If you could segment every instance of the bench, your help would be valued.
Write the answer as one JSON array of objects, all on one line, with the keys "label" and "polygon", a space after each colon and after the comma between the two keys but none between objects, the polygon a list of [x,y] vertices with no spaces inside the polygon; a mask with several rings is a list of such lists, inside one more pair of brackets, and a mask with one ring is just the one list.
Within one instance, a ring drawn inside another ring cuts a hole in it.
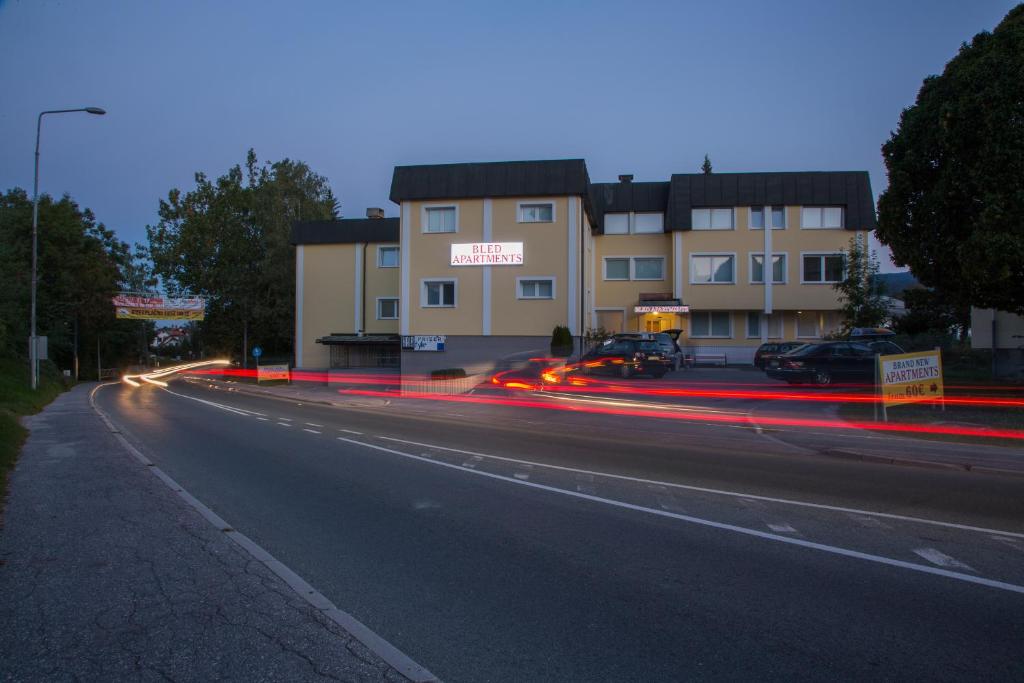
[{"label": "bench", "polygon": [[699,353],[695,355],[693,363],[696,365],[710,365],[725,366],[727,363],[727,358],[725,353],[707,353],[703,354]]}]

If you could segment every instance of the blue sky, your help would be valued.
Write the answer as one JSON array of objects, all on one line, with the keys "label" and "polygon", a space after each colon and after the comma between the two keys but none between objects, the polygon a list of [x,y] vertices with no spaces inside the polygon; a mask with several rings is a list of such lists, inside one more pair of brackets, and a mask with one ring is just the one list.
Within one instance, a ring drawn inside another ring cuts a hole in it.
[{"label": "blue sky", "polygon": [[995,26],[1015,3],[989,0],[758,2],[408,2],[76,2],[0,0],[0,188],[31,187],[35,116],[42,109],[95,105],[108,109],[108,116],[67,115],[44,120],[40,191],[70,194],[128,242],[145,240],[145,225],[155,223],[158,201],[171,187],[190,188],[194,171],[220,175],[253,147],[262,160],[301,159],[329,179],[347,217],[361,216],[368,205],[397,211],[387,198],[392,167],[399,164],[584,157],[594,181],[612,181],[621,173],[633,173],[637,180],[664,180],[673,172],[696,172],[706,152],[717,171],[812,170],[869,170],[876,195],[886,186],[880,148],[927,75],[939,72],[964,40]]}]

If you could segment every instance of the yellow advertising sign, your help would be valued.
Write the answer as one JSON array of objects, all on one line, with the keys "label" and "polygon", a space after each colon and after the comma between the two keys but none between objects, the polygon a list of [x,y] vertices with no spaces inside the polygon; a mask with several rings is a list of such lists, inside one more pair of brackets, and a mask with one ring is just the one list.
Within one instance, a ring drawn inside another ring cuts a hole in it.
[{"label": "yellow advertising sign", "polygon": [[879,385],[884,406],[942,399],[944,394],[941,354],[939,350],[921,352],[878,356]]},{"label": "yellow advertising sign", "polygon": [[275,381],[289,381],[290,377],[289,364],[269,364],[257,366],[258,371],[257,375],[258,382]]}]

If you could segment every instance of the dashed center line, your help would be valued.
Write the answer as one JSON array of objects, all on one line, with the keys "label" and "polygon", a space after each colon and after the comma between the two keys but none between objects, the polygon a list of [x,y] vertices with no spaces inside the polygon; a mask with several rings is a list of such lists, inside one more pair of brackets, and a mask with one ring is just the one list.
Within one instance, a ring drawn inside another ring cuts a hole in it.
[{"label": "dashed center line", "polygon": [[957,569],[975,572],[975,570],[967,564],[945,554],[934,548],[921,548],[912,550],[914,553],[928,561],[938,566],[950,569]]},{"label": "dashed center line", "polygon": [[292,418],[282,417],[276,419],[278,419],[278,420],[290,422],[292,421]]},{"label": "dashed center line", "polygon": [[323,425],[315,423],[308,422],[304,423],[308,426],[313,427],[318,427],[322,428],[324,426]]},{"label": "dashed center line", "polygon": [[340,429],[340,427],[338,431],[357,435],[362,435],[362,432],[346,429]]},{"label": "dashed center line", "polygon": [[767,523],[767,526],[773,531],[779,533],[796,533],[796,529],[790,525],[785,523]]},{"label": "dashed center line", "polygon": [[304,431],[315,434],[321,434],[322,432],[315,430],[307,428],[303,428],[303,432]]},{"label": "dashed center line", "polygon": [[279,425],[278,426],[290,427],[293,426],[289,424],[284,422],[279,422],[275,424]]}]

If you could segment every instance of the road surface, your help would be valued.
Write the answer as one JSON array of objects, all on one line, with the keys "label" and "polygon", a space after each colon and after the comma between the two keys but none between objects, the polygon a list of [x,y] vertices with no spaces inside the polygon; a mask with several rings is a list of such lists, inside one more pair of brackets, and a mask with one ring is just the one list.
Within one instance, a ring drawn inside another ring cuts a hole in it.
[{"label": "road surface", "polygon": [[376,400],[345,409],[212,390],[198,382],[173,381],[169,388],[108,386],[97,392],[97,403],[136,446],[202,502],[372,629],[445,681],[668,681],[698,678],[1021,679],[1024,673],[1024,478],[894,467],[815,456],[758,433],[743,418],[714,424],[598,415],[515,406],[435,405]]}]

